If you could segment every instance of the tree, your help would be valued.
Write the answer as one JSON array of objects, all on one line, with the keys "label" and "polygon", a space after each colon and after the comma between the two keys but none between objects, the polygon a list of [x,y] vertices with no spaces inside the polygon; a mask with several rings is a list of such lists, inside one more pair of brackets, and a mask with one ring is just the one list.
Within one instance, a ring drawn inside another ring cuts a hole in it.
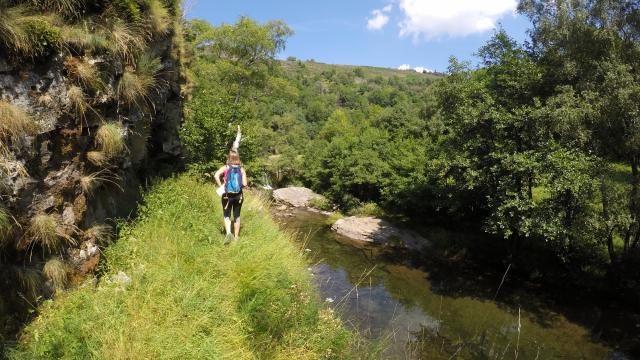
[{"label": "tree", "polygon": [[259,96],[258,90],[275,88],[285,91],[275,84],[278,80],[274,77],[277,67],[276,54],[284,49],[287,39],[293,32],[283,22],[275,21],[261,25],[246,17],[241,17],[236,24],[214,27],[201,20],[191,20],[186,27],[186,40],[195,55],[191,67],[192,77],[195,81],[192,100],[187,104],[185,122],[181,134],[189,161],[212,168],[224,159],[235,131],[235,123],[243,124],[245,135],[242,148],[243,160],[248,161],[256,151],[256,146],[252,146],[251,134],[257,132],[253,128],[257,126],[249,99],[250,95]]}]

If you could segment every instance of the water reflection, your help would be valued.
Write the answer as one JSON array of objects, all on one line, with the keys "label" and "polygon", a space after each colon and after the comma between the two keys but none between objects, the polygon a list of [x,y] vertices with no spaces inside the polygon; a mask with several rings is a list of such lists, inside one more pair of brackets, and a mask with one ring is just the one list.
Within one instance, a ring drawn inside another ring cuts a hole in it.
[{"label": "water reflection", "polygon": [[[345,320],[367,337],[387,342],[385,358],[440,359],[460,358],[471,359],[608,359],[614,354],[609,348],[591,340],[589,330],[567,320],[564,316],[544,309],[533,311],[509,307],[487,299],[486,293],[475,297],[472,290],[461,292],[448,291],[447,278],[439,275],[435,281],[430,273],[385,256],[380,249],[360,245],[356,247],[348,240],[333,234],[324,223],[324,216],[299,210],[294,216],[282,219],[288,227],[308,236],[301,236],[315,265],[311,269],[322,297],[328,299]],[[535,303],[526,298],[522,302]]]}]

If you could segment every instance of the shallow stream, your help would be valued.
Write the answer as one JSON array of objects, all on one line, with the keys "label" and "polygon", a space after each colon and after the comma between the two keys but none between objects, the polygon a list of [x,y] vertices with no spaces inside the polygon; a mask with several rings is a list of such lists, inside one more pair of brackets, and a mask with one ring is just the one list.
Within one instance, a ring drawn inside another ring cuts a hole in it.
[{"label": "shallow stream", "polygon": [[[531,306],[535,301],[522,294],[523,307],[501,303],[499,294],[487,297],[487,292],[474,293],[475,285],[464,289],[456,273],[443,274],[441,269],[414,266],[401,257],[393,256],[376,247],[358,245],[333,233],[325,223],[326,219],[323,215],[297,209],[291,216],[281,218],[286,228],[297,232],[300,243],[315,264],[310,268],[323,299],[339,313],[344,321],[352,325],[363,335],[384,348],[383,358],[397,359],[625,359],[622,355],[593,339],[592,331],[551,310]],[[492,291],[497,291],[501,279],[484,279],[478,275],[478,283],[486,283],[495,285]]]}]

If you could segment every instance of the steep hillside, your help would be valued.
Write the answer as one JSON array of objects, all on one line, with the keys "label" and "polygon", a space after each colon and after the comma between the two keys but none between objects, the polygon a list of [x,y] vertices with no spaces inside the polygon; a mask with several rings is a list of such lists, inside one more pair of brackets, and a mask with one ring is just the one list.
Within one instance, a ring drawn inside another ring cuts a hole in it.
[{"label": "steep hillside", "polygon": [[178,133],[182,117],[180,86],[181,39],[180,30],[181,15],[178,1],[162,0],[75,1],[69,0],[23,1],[0,1],[0,180],[0,283],[4,294],[0,301],[0,333],[11,334],[19,323],[14,316],[37,304],[38,299],[66,286],[75,276],[94,268],[99,256],[98,245],[110,237],[109,219],[130,214],[137,200],[141,181],[151,174],[169,171],[178,164],[181,152]]}]

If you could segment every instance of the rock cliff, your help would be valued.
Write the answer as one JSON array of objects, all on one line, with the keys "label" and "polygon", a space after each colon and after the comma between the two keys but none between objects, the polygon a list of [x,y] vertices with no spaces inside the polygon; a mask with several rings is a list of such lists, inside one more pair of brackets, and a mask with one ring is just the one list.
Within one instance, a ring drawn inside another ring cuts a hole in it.
[{"label": "rock cliff", "polygon": [[0,287],[17,290],[0,301],[0,322],[2,309],[26,299],[31,300],[67,285],[74,276],[93,269],[100,253],[97,246],[110,237],[113,219],[130,215],[139,199],[141,185],[150,177],[167,174],[181,167],[181,149],[178,134],[182,119],[180,10],[176,1],[154,0],[113,2],[96,0],[80,2],[47,1],[37,2],[21,1],[0,3],[0,48],[0,256]]}]

